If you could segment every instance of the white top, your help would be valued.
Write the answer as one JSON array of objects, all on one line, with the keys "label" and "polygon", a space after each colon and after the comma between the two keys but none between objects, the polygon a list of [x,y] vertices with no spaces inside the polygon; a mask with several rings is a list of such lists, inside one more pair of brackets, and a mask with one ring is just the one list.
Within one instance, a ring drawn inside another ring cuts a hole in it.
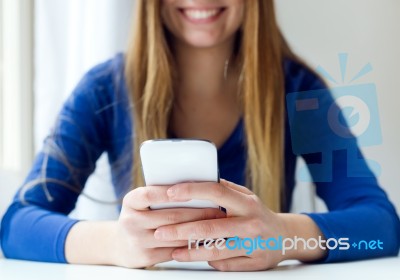
[{"label": "white top", "polygon": [[210,267],[204,262],[185,263],[169,262],[158,265],[150,269],[130,269],[108,266],[98,266],[42,263],[23,261],[0,259],[0,279],[9,280],[48,280],[61,279],[66,280],[89,279],[132,280],[139,279],[170,280],[183,279],[198,280],[227,279],[231,280],[256,279],[269,280],[278,279],[282,280],[287,279],[338,279],[342,280],[353,279],[357,280],[380,279],[400,279],[400,257],[362,261],[328,264],[316,264],[308,265],[293,261],[288,261],[284,262],[278,267],[272,270],[259,272],[219,272]]}]

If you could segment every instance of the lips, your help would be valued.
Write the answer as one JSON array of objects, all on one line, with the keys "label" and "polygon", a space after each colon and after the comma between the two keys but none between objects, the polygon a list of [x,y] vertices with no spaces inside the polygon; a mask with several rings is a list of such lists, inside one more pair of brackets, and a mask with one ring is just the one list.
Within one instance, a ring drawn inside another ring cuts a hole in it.
[{"label": "lips", "polygon": [[185,18],[192,22],[197,23],[208,23],[213,21],[217,19],[222,14],[225,9],[226,8],[207,8],[209,9],[203,8],[183,8],[185,9],[180,9],[181,13],[183,14]]},{"label": "lips", "polygon": [[191,9],[187,9],[183,10],[183,12],[188,18],[196,20],[205,19],[211,18],[219,13],[221,9],[211,9],[207,10]]}]

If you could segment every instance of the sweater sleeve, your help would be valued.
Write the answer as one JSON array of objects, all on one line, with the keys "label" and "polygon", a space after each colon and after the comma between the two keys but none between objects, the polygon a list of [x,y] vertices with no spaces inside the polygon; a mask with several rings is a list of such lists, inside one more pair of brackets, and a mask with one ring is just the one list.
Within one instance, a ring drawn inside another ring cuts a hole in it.
[{"label": "sweater sleeve", "polygon": [[[380,132],[375,122],[380,119],[373,107],[377,106],[376,99],[368,100],[374,92],[368,90],[368,86],[358,86],[328,90],[322,81],[313,74],[303,69],[299,85],[300,91],[287,94],[287,101],[293,152],[304,158],[316,187],[317,195],[323,199],[329,209],[329,213],[310,213],[306,214],[314,220],[327,240],[331,239],[327,256],[322,262],[331,262],[355,260],[386,256],[394,256],[398,254],[400,245],[400,221],[395,209],[384,191],[380,187],[374,174],[371,170],[367,160],[362,154],[359,145],[379,144],[379,137],[375,138]],[[370,126],[363,132],[359,133],[358,138],[349,133],[350,121],[355,126],[362,116],[355,114],[354,119],[346,120],[343,115],[353,104],[344,102],[339,110],[337,99],[341,98],[342,103],[346,98],[351,101],[353,97],[359,98],[370,106],[371,117]],[[342,238],[347,242],[348,246],[335,246],[335,242]]]},{"label": "sweater sleeve", "polygon": [[111,60],[94,68],[86,74],[65,103],[59,115],[51,134],[46,138],[42,149],[36,157],[32,168],[23,185],[15,196],[13,201],[2,219],[0,233],[1,246],[5,257],[19,259],[53,262],[66,262],[64,251],[65,241],[69,230],[77,221],[67,216],[74,209],[77,199],[83,188],[89,175],[93,172],[97,160],[107,148],[107,120],[98,112],[110,102],[108,94],[107,80],[111,70]]}]

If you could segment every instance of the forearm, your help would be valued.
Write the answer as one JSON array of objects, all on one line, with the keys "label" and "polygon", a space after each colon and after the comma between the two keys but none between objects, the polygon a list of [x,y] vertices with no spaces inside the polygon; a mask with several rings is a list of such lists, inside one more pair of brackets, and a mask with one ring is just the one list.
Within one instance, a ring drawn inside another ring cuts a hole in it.
[{"label": "forearm", "polygon": [[64,249],[65,240],[70,229],[77,222],[64,215],[46,210],[34,205],[23,206],[20,202],[14,202],[8,209],[6,213],[2,218],[0,239],[3,252],[6,258],[10,258],[37,261],[66,263]]},{"label": "forearm", "polygon": [[[345,238],[349,246],[345,249],[339,247],[329,250],[329,255],[322,261],[326,262],[349,261],[397,255],[400,247],[400,222],[393,207],[385,207],[385,204],[375,205],[369,200],[368,203],[355,205],[347,209],[325,213],[313,213],[307,214],[318,226],[327,240],[332,239],[339,240]],[[360,242],[374,242],[383,244],[382,247],[371,248],[368,246],[360,246]],[[331,242],[331,246],[335,244]]]},{"label": "forearm", "polygon": [[65,256],[68,263],[81,264],[115,265],[114,258],[116,231],[117,230],[116,221],[106,221],[98,222],[82,221],[75,224],[71,229],[67,237],[65,247]]},{"label": "forearm", "polygon": [[[304,239],[306,241],[312,238],[319,240],[320,236],[324,240],[326,240],[319,228],[313,220],[309,217],[305,215],[299,214],[279,214],[284,221],[285,229],[285,235],[287,235],[282,238],[290,238],[294,239],[295,237]],[[325,250],[321,249],[318,245],[315,249],[304,249],[304,244],[301,242],[299,242],[297,248],[290,249],[285,252],[284,259],[295,259],[301,261],[308,262],[313,261],[317,261],[323,258],[327,255],[327,249]],[[313,246],[316,243],[312,243]]]}]

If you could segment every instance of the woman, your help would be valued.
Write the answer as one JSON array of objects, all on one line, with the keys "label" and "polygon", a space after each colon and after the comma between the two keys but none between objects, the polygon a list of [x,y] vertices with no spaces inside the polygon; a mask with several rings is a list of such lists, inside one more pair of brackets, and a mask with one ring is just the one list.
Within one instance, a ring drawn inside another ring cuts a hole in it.
[{"label": "woman", "polygon": [[[18,193],[2,221],[1,236],[2,247],[6,257],[32,260],[89,264],[106,264],[135,268],[144,267],[171,260],[184,261],[204,260],[220,271],[263,270],[273,268],[284,259],[296,259],[306,262],[332,262],[393,255],[397,255],[400,241],[400,222],[395,210],[362,158],[357,166],[359,176],[351,177],[346,173],[351,163],[347,160],[346,151],[334,151],[332,158],[332,178],[316,184],[318,195],[324,199],[330,213],[288,214],[294,183],[295,160],[285,108],[286,93],[325,89],[324,83],[292,54],[277,26],[272,0],[223,0],[209,1],[169,0],[143,0],[138,3],[133,43],[126,53],[96,67],[86,75],[64,106],[54,130],[37,158],[25,184]],[[190,183],[171,186],[143,186],[137,150],[143,140],[169,137],[210,139],[218,148],[221,183]],[[99,157],[104,152],[108,152],[116,195],[123,198],[119,221],[98,222],[73,220],[66,216],[72,209]],[[287,250],[256,250],[248,255],[244,249],[229,250],[207,249],[201,246],[196,250],[188,250],[188,239],[234,237],[267,239],[273,237],[316,239],[323,244],[330,240],[344,238],[355,243],[362,240],[382,242],[382,249],[366,250],[349,246],[344,250],[330,246],[317,246],[312,249],[301,246]],[[175,209],[149,210],[150,204],[189,199],[209,199],[227,209],[226,213],[213,209]],[[310,133],[316,137],[324,137],[322,126],[325,118],[316,111],[314,122],[295,125],[312,126]],[[304,155],[307,164],[319,163],[321,154]],[[322,164],[320,169],[310,169],[314,179],[329,171]],[[321,102],[332,102],[332,97],[327,93]],[[350,148],[358,149],[354,138]],[[128,192],[130,185],[138,187]]]}]

